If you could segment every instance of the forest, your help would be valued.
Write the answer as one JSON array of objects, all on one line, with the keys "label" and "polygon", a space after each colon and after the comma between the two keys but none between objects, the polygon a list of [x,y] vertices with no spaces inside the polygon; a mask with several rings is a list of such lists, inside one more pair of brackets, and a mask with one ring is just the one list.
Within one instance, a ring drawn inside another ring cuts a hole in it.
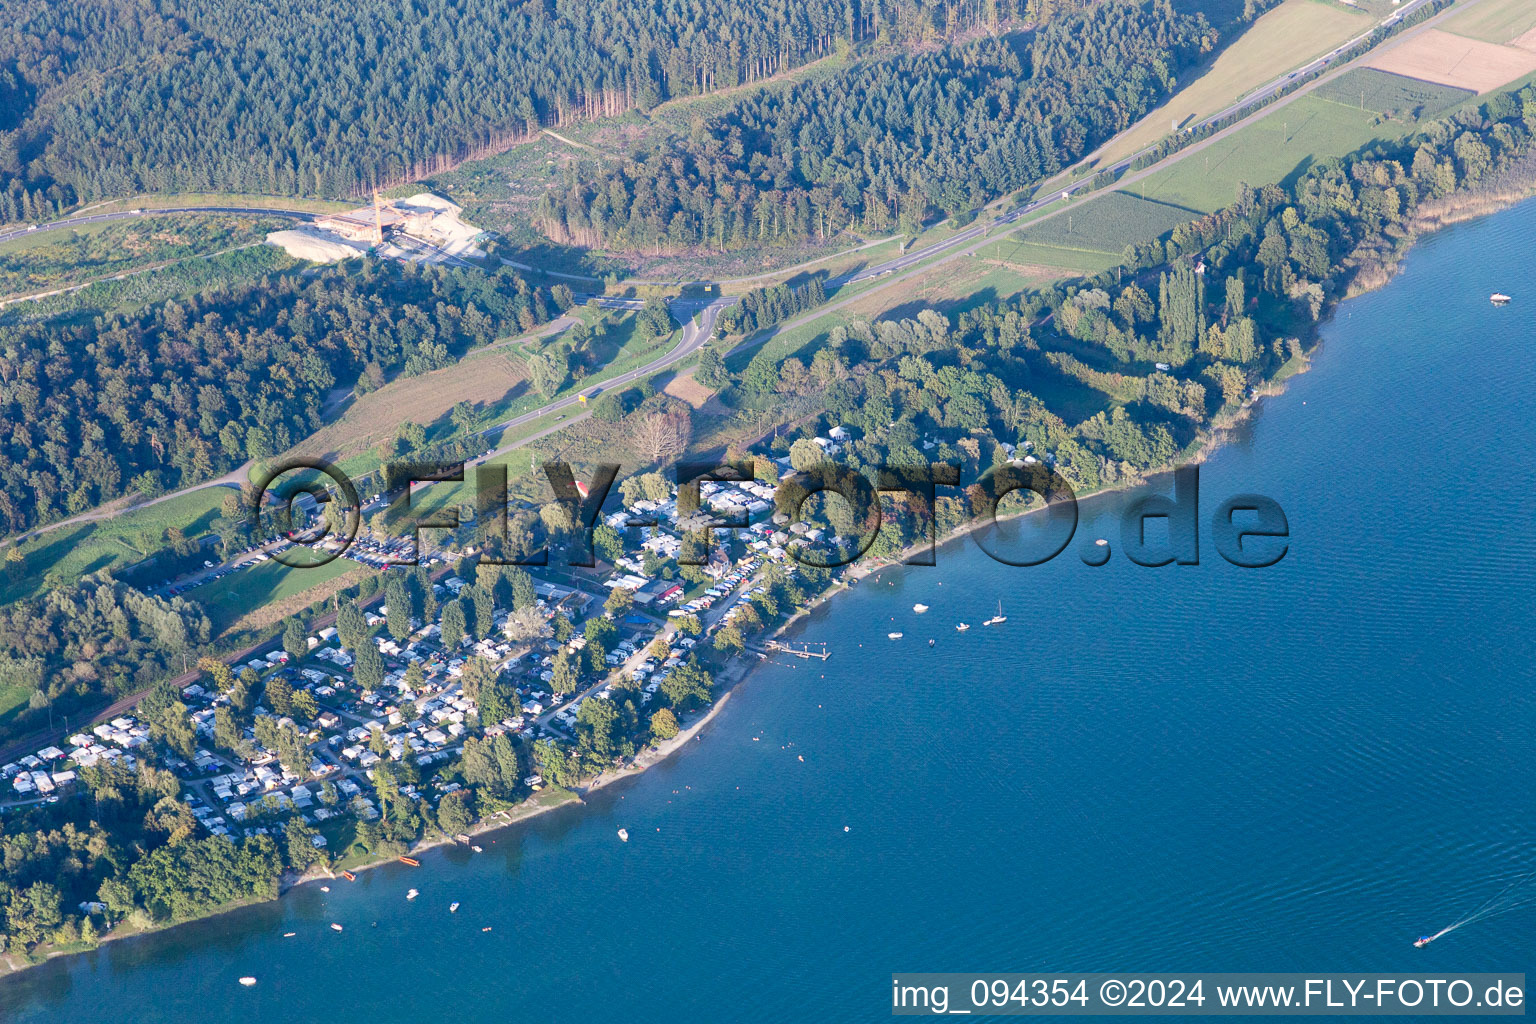
[{"label": "forest", "polygon": [[749,4],[694,0],[657,4],[633,0],[423,0],[404,6],[383,0],[320,0],[302,5],[254,5],[236,0],[79,0],[3,0],[0,19],[0,221],[41,219],[72,203],[142,192],[207,191],[336,196],[422,177],[463,158],[495,152],[545,126],[635,108],[767,78],[866,39],[907,41],[1048,16],[1085,0],[756,0]]},{"label": "forest", "polygon": [[550,317],[549,296],[503,266],[496,273],[370,262],[306,275],[278,274],[127,315],[0,326],[0,528],[11,533],[74,514],[135,491],[150,496],[216,476],[246,462],[283,452],[319,427],[326,396],[336,386],[372,390],[394,374],[428,373],[505,333],[527,330]]},{"label": "forest", "polygon": [[828,238],[846,229],[875,233],[913,230],[934,213],[958,215],[1058,172],[1145,114],[1173,90],[1178,75],[1215,45],[1215,34],[1202,16],[1177,14],[1168,0],[1112,0],[1054,20],[1038,31],[985,38],[971,44],[860,62],[843,72],[756,93],[646,153],[593,172],[588,164],[540,202],[537,223],[554,240],[588,246],[675,251],[699,246],[717,250]]},{"label": "forest", "polygon": [[[802,352],[784,358],[765,347],[736,373],[715,359],[700,364],[711,386],[725,387],[722,400],[744,410],[783,409],[801,425],[773,442],[797,467],[824,459],[808,438],[834,424],[853,431],[836,461],[849,469],[945,462],[961,467],[961,478],[973,480],[1016,458],[1036,458],[1053,466],[1079,494],[1132,481],[1169,463],[1208,433],[1218,413],[1234,408],[1310,347],[1319,320],[1359,274],[1378,280],[1414,219],[1429,204],[1486,185],[1516,158],[1529,159],[1536,122],[1536,87],[1527,86],[1406,137],[1316,165],[1291,186],[1241,187],[1232,205],[1176,228],[1169,239],[1131,247],[1126,268],[949,316],[928,308],[911,317],[836,325],[807,361]],[[941,533],[983,511],[985,495],[977,492],[938,501]],[[876,554],[889,554],[916,538],[909,525],[905,533],[881,536]],[[840,535],[859,532],[834,521]]]},{"label": "forest", "polygon": [[196,661],[196,652],[210,641],[211,625],[199,606],[183,598],[155,599],[104,575],[93,575],[68,586],[54,586],[45,595],[0,607],[0,688],[16,688],[29,694],[22,708],[0,729],[0,742],[54,720],[61,723],[83,708],[97,709],[101,703],[147,687]]}]

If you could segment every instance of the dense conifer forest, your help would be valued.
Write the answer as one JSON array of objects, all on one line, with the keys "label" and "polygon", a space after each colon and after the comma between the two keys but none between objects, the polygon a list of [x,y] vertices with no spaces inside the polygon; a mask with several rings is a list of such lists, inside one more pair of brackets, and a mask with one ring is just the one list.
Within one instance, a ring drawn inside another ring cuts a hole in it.
[{"label": "dense conifer forest", "polygon": [[138,192],[204,190],[335,196],[423,176],[459,159],[496,150],[544,126],[761,80],[865,40],[919,41],[947,34],[1044,18],[1085,0],[763,0],[741,5],[723,0],[533,0],[421,0],[405,6],[385,0],[338,0],[253,4],[235,0],[3,0],[0,15],[0,221],[43,218],[67,203]]},{"label": "dense conifer forest", "polygon": [[1054,20],[1042,29],[859,63],[843,73],[806,80],[791,88],[764,90],[632,159],[595,173],[579,168],[564,188],[546,197],[538,211],[539,226],[556,241],[661,251],[703,246],[716,250],[827,238],[846,228],[871,232],[911,230],[934,212],[959,214],[1056,173],[1144,115],[1174,89],[1177,75],[1215,45],[1215,34],[1202,17],[1179,14],[1167,0],[1112,0]]}]

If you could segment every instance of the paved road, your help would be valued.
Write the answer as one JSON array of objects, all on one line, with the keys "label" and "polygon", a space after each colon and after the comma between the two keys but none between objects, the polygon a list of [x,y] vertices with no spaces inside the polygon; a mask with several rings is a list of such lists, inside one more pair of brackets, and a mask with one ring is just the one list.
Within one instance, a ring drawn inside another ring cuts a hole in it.
[{"label": "paved road", "polygon": [[311,212],[281,209],[212,206],[144,208],[113,212],[75,216],[0,233],[0,242],[8,241],[39,231],[49,231],[76,227],[88,224],[127,220],[150,215],[183,213],[208,214],[265,215],[297,220],[309,220],[318,215]]},{"label": "paved road", "polygon": [[[832,282],[838,284],[860,283],[910,268],[940,253],[952,250],[984,237],[995,228],[1007,226],[1058,201],[1069,199],[1106,171],[1116,174],[1129,169],[1137,160],[1156,149],[1154,144],[1107,167],[1095,168],[1093,172],[987,222],[980,223],[947,239]],[[1193,133],[1248,111],[1255,112],[1297,79],[1327,69],[1383,25],[1397,21],[1433,0],[1409,0],[1384,21],[1299,69],[1271,81],[1218,112],[1185,128],[1185,133]]]},{"label": "paved road", "polygon": [[[505,453],[589,415],[583,399],[589,400],[602,392],[618,389],[677,363],[698,350],[713,336],[720,312],[739,301],[734,296],[710,301],[679,299],[669,303],[674,316],[683,323],[678,342],[666,352],[638,368],[593,384],[576,393],[496,424],[479,432],[483,435],[512,430],[552,414],[578,407],[582,410],[575,416],[560,419],[558,423],[535,435],[506,444],[478,459],[470,460],[470,466]],[[692,320],[695,313],[700,316],[697,324]]]}]

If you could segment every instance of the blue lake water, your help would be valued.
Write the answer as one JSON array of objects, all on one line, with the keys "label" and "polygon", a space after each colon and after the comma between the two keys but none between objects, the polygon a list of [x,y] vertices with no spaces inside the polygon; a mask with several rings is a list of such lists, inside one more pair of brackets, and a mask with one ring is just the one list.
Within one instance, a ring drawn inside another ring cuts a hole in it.
[{"label": "blue lake water", "polygon": [[[1426,239],[1391,286],[1341,307],[1312,366],[1202,467],[1202,564],[1151,569],[1131,565],[1119,554],[1118,497],[1089,502],[1073,548],[1042,568],[995,564],[968,541],[940,550],[937,567],[890,571],[816,612],[796,634],[832,644],[833,659],[755,672],[701,737],[670,762],[574,807],[485,838],[485,853],[433,851],[419,871],[390,865],[323,892],[309,884],[278,902],[51,964],[0,985],[0,1019],[24,1021],[680,1021],[884,1020],[891,971],[1180,970],[1271,971],[1528,970],[1536,947],[1536,907],[1462,929],[1421,951],[1410,946],[1536,866],[1536,669],[1531,662],[1536,586],[1536,260],[1536,203]],[[1208,516],[1222,498],[1252,490],[1277,499],[1290,519],[1290,551],[1276,567],[1244,571],[1215,556]],[[1113,542],[1109,564],[1089,569],[1077,555],[1099,535]],[[1486,301],[1495,288],[1517,296],[1507,309]],[[1001,599],[1009,622],[981,628]]]}]

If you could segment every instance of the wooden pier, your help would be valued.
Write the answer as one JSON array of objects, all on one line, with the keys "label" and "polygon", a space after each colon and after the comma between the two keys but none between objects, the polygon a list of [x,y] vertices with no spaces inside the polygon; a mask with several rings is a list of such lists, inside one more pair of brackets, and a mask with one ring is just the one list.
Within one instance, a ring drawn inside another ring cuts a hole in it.
[{"label": "wooden pier", "polygon": [[[824,661],[831,657],[831,652],[826,649],[826,643],[813,644],[808,642],[796,646],[772,639],[765,641],[766,648],[770,653],[779,654],[785,654],[804,659],[818,659]],[[811,650],[812,646],[820,646],[821,650]]]}]

